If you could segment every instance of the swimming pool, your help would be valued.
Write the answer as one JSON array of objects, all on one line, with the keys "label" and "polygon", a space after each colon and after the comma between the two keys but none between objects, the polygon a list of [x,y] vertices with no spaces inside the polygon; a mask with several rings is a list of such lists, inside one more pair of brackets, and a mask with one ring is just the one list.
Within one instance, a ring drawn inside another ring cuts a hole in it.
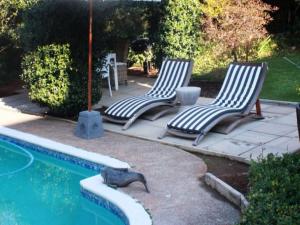
[{"label": "swimming pool", "polygon": [[[42,224],[51,225],[112,225],[137,224],[136,222],[144,224],[151,224],[148,214],[142,218],[138,218],[142,213],[140,205],[136,205],[135,201],[124,195],[101,184],[99,176],[95,176],[103,166],[103,165],[60,152],[53,151],[49,149],[9,137],[2,135],[4,130],[0,128],[0,225],[38,225]],[[130,215],[126,209],[127,208],[136,215]],[[92,179],[94,183],[89,188],[88,184]],[[109,201],[111,197],[113,202]],[[108,161],[113,162],[110,158]],[[105,197],[101,197],[102,193]]]}]

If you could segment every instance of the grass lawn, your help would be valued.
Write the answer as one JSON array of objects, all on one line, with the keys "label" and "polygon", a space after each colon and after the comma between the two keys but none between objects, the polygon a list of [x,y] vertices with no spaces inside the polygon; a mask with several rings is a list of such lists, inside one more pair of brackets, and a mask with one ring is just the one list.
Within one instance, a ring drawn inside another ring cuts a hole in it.
[{"label": "grass lawn", "polygon": [[[285,56],[290,60],[295,63],[300,67],[300,51],[298,53],[278,55],[258,60],[260,62],[267,62],[268,64],[269,70],[261,93],[260,98],[267,99],[287,101],[300,102],[300,96],[297,92],[296,88],[300,86],[300,68],[284,59]],[[193,79],[198,80],[212,81],[216,81],[223,82],[223,80],[227,70],[227,68],[221,68],[211,72],[208,74],[199,75],[197,74],[193,74]]]},{"label": "grass lawn", "polygon": [[278,56],[274,56],[272,57],[263,59],[262,61],[266,61],[268,63],[269,69],[260,97],[266,99],[289,101],[300,102],[300,94],[299,96],[296,90],[296,87],[300,87],[300,68],[292,64],[284,59],[283,57],[286,57],[291,60],[295,63],[300,66],[300,53],[295,54],[290,54]]}]

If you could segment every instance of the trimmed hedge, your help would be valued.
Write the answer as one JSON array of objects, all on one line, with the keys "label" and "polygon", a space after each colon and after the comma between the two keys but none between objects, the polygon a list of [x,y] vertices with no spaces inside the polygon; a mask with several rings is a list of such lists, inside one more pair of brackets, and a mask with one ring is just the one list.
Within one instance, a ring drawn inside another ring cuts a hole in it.
[{"label": "trimmed hedge", "polygon": [[197,0],[167,0],[162,3],[163,10],[162,11],[162,18],[159,25],[160,28],[158,32],[158,40],[154,47],[154,51],[156,58],[156,64],[160,65],[164,57],[177,58],[189,58],[193,59],[197,54],[200,47],[199,45],[201,32],[200,25],[200,18],[201,14],[200,7],[200,2]]},{"label": "trimmed hedge", "polygon": [[[71,58],[70,46],[66,44],[64,45],[56,45],[52,44],[50,45],[42,46],[24,56],[22,63],[22,67],[23,73],[21,74],[21,78],[25,83],[28,89],[30,99],[41,104],[49,107],[52,113],[64,116],[73,116],[78,114],[82,110],[87,108],[87,75],[80,71],[74,64]],[[93,104],[99,101],[101,97],[101,77],[96,75],[97,76],[93,76],[93,86],[92,95]]]},{"label": "trimmed hedge", "polygon": [[250,184],[251,188],[248,197],[250,205],[244,213],[240,225],[251,225],[255,224],[264,225],[293,225],[300,224],[300,154],[290,155],[286,154],[282,157],[275,156],[271,154],[265,159],[262,159],[258,162],[252,162],[250,169]]}]

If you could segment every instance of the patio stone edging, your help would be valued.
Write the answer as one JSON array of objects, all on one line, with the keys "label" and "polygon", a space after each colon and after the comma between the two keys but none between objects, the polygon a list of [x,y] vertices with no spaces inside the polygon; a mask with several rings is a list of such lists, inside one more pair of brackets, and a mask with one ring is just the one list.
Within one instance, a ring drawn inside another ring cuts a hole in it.
[{"label": "patio stone edging", "polygon": [[220,179],[214,175],[208,172],[204,176],[204,180],[206,184],[214,189],[228,200],[241,209],[241,211],[243,211],[248,207],[249,203],[243,194],[238,191]]},{"label": "patio stone edging", "polygon": [[267,99],[260,99],[260,102],[265,104],[274,105],[284,106],[291,107],[295,107],[300,103],[288,101],[273,100]]}]

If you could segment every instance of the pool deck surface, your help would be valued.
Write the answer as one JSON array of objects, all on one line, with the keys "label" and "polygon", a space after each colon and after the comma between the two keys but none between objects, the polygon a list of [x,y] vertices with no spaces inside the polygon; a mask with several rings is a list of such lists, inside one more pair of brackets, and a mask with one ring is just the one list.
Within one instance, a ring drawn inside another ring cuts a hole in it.
[{"label": "pool deck surface", "polygon": [[[225,157],[248,163],[251,159],[256,160],[261,157],[265,157],[269,152],[278,155],[295,152],[300,149],[300,144],[298,135],[295,106],[273,102],[273,103],[261,103],[264,120],[256,120],[245,123],[239,126],[230,133],[226,135],[213,132],[208,133],[198,146],[192,146],[193,140],[180,138],[175,136],[168,136],[160,140],[157,138],[164,130],[168,121],[175,116],[175,112],[164,116],[155,121],[151,121],[143,119],[138,119],[128,130],[122,131],[122,125],[105,122],[104,125],[105,130],[116,133],[161,143],[177,147],[189,151],[212,155]],[[142,95],[148,91],[152,86],[155,80],[154,78],[148,78],[136,76],[129,76],[128,85],[120,85],[118,91],[113,91],[113,97],[110,97],[107,89],[103,88],[103,96],[100,102],[92,107],[96,109],[105,106],[109,106],[118,100],[131,96]],[[46,108],[42,108],[28,100],[27,94],[23,89],[20,94],[0,99],[0,107],[28,113],[41,114],[48,110]],[[205,104],[210,103],[213,99],[200,97],[196,104]],[[178,111],[182,111],[186,107],[178,107]]]},{"label": "pool deck surface", "polygon": [[[300,144],[298,136],[295,108],[291,105],[272,103],[262,103],[262,111],[265,118],[243,124],[227,135],[211,132],[196,147],[192,146],[192,140],[172,136],[168,136],[160,140],[156,138],[163,130],[166,124],[175,114],[169,114],[155,121],[150,121],[143,119],[138,119],[128,130],[123,131],[121,125],[104,122],[104,127],[106,131],[104,137],[91,140],[83,140],[73,135],[76,123],[55,118],[40,116],[48,110],[28,101],[27,93],[21,90],[20,94],[0,99],[0,125],[30,133],[56,141],[113,157],[129,163],[134,169],[145,174],[149,184],[151,194],[146,194],[141,184],[134,184],[122,190],[138,199],[151,214],[155,225],[194,225],[235,224],[239,219],[240,215],[239,210],[234,207],[212,190],[206,187],[201,179],[206,171],[206,166],[201,159],[189,153],[189,151],[218,156],[226,157],[245,162],[265,156],[269,153],[277,154],[292,153],[300,150]],[[95,109],[109,105],[120,99],[135,95],[141,95],[148,91],[154,83],[154,79],[139,77],[129,77],[128,86],[120,85],[118,91],[113,91],[113,98],[109,97],[108,92],[105,88],[100,103],[95,105]],[[199,97],[197,104],[208,104],[212,99]],[[179,111],[185,108],[180,106]]]},{"label": "pool deck surface", "polygon": [[240,211],[219,195],[205,185],[201,179],[206,171],[206,165],[201,159],[189,153],[174,147],[154,142],[139,139],[109,132],[105,132],[104,137],[90,140],[81,139],[73,135],[75,124],[70,122],[42,116],[25,114],[0,107],[0,125],[15,129],[59,142],[113,157],[126,162],[130,164],[134,170],[141,172],[145,175],[151,194],[146,193],[143,186],[137,182],[122,190],[140,201],[150,213],[155,225],[224,225],[235,224],[239,219],[240,215]]}]

